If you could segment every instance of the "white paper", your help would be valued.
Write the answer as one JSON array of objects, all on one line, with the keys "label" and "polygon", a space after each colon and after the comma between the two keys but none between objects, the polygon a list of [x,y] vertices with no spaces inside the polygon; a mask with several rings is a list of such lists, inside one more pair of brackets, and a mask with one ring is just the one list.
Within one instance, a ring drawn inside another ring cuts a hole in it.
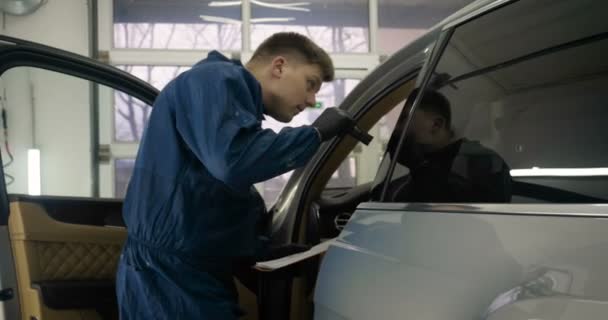
[{"label": "white paper", "polygon": [[336,238],[329,240],[325,241],[317,245],[306,251],[283,257],[278,259],[255,263],[254,268],[260,271],[266,271],[264,272],[272,271],[288,266],[295,263],[312,257],[320,254],[328,250],[328,247],[334,242]]}]

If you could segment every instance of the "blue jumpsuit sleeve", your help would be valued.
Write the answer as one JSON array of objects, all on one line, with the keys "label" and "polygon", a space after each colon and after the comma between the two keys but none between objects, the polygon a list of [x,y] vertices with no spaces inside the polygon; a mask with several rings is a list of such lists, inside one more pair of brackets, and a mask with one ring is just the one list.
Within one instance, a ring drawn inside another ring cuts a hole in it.
[{"label": "blue jumpsuit sleeve", "polygon": [[261,123],[255,114],[256,107],[253,96],[242,77],[236,76],[223,76],[213,72],[192,69],[190,74],[183,76],[173,88],[177,104],[175,113],[177,129],[187,146],[205,166],[214,177],[234,189],[241,190],[248,188],[255,183],[264,181],[282,174],[303,165],[314,155],[320,144],[320,140],[315,129],[309,126],[282,129],[278,134],[271,130],[261,128]]}]

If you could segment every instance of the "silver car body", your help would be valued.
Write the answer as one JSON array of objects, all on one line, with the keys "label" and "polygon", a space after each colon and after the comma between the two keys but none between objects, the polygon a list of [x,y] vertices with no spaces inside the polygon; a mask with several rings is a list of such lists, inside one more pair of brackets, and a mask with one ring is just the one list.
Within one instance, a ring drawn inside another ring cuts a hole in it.
[{"label": "silver car body", "polygon": [[[519,319],[608,319],[608,259],[605,254],[608,247],[608,204],[510,203],[506,204],[464,203],[393,203],[367,202],[359,206],[335,242],[324,256],[316,283],[314,299],[315,309],[314,318],[320,320],[357,319]],[[424,68],[418,78],[421,86],[429,78],[428,70],[434,68],[445,44],[453,29],[488,13],[506,8],[519,1],[477,1],[436,26],[442,31],[432,55],[426,60]],[[594,28],[602,30],[600,36],[605,38],[608,24],[597,19],[598,12],[588,12],[594,19],[580,19],[574,32],[582,34]],[[574,8],[566,10],[567,5],[577,6],[578,2],[560,1],[561,8],[550,14],[570,11],[580,15]],[[513,24],[538,23],[541,28],[543,19],[529,19],[513,20]],[[605,196],[605,182],[601,182],[595,192]],[[549,35],[539,42],[550,43],[555,39]],[[494,78],[501,85],[506,79]],[[528,35],[520,34],[524,42]],[[601,6],[598,0],[594,5]]]},{"label": "silver car body", "polygon": [[317,283],[315,299],[315,319],[556,319],[563,320],[586,319],[605,319],[608,312],[608,260],[603,253],[607,250],[608,206],[567,205],[556,208],[551,205],[512,205],[507,212],[502,205],[478,205],[364,204],[359,207],[334,245],[325,256]]}]

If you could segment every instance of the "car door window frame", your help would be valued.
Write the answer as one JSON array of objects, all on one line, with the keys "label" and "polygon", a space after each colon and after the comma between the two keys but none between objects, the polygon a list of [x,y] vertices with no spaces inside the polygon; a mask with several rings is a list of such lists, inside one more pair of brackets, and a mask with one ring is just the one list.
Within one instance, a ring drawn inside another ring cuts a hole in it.
[{"label": "car door window frame", "polygon": [[[427,87],[433,73],[448,43],[455,28],[453,28],[442,31],[435,45],[432,50],[431,55],[422,68],[419,74],[416,82],[420,84],[414,88],[424,92]],[[418,95],[414,101],[406,119],[399,119],[406,121],[402,131],[399,134],[399,139],[395,150],[400,150],[404,142],[408,128],[411,123],[411,116],[415,111],[421,100],[422,95]],[[380,184],[381,190],[380,201],[383,202],[387,192],[389,183],[395,169],[397,162],[396,157],[391,160],[388,169],[383,177],[376,177],[377,180],[382,179],[383,182]],[[389,153],[388,149],[384,156],[385,156]],[[399,123],[395,126],[398,127]]]},{"label": "car door window frame", "polygon": [[[13,68],[28,67],[46,70],[88,81],[95,85],[102,85],[123,92],[151,105],[158,95],[159,91],[147,83],[130,74],[103,63],[95,61],[83,56],[66,51],[2,35],[0,39],[0,77]],[[0,196],[0,225],[6,225],[10,212],[6,182],[4,178],[4,169],[0,168],[1,177]],[[92,181],[93,184],[98,184],[98,181]]]}]

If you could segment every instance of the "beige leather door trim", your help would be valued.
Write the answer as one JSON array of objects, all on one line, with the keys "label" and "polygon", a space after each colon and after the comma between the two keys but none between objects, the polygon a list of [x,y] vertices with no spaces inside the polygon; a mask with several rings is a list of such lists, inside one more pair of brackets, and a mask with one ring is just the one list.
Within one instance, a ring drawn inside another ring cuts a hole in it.
[{"label": "beige leather door trim", "polygon": [[32,282],[51,280],[71,280],[114,279],[121,248],[126,238],[127,233],[125,228],[79,225],[60,222],[52,220],[43,207],[37,204],[24,202],[14,202],[10,204],[9,231],[14,256],[23,320],[30,320],[32,316],[40,320],[100,319],[98,314],[92,310],[52,310],[43,305],[38,291],[31,287]]}]

